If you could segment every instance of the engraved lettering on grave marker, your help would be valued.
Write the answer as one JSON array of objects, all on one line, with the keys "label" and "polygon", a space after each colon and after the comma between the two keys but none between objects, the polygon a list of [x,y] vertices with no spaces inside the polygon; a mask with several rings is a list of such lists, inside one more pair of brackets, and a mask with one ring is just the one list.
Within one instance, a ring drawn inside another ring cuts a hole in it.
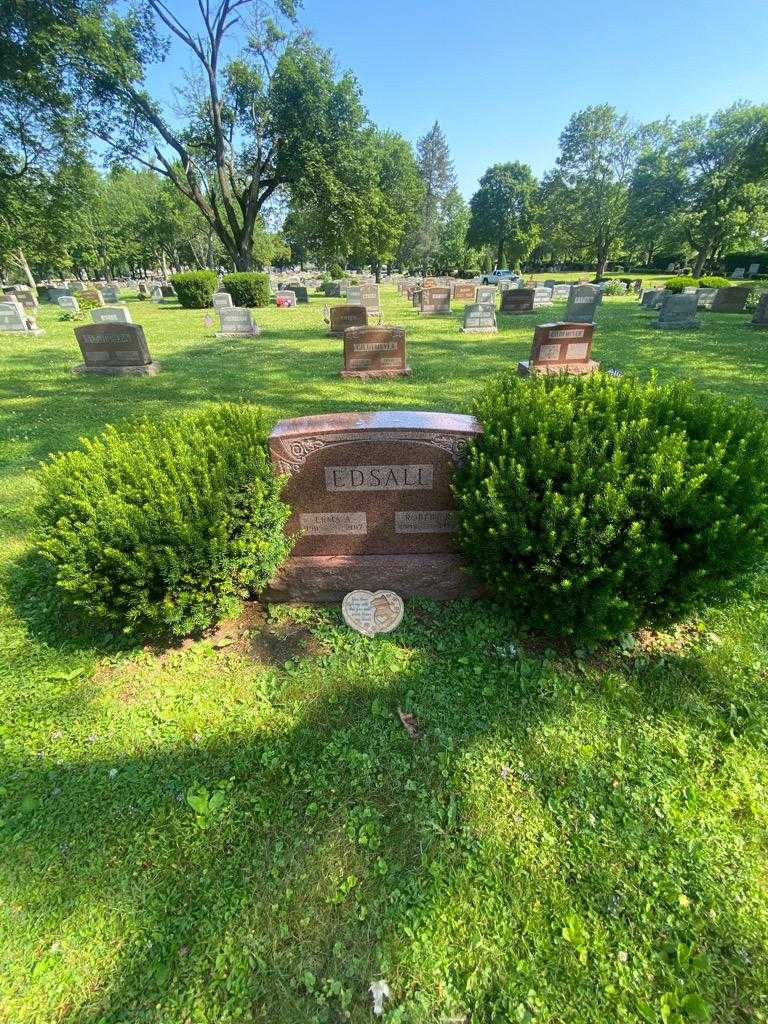
[{"label": "engraved lettering on grave marker", "polygon": [[326,487],[329,492],[346,491],[430,490],[432,490],[434,465],[428,464],[406,464],[404,465],[330,466],[325,468]]}]

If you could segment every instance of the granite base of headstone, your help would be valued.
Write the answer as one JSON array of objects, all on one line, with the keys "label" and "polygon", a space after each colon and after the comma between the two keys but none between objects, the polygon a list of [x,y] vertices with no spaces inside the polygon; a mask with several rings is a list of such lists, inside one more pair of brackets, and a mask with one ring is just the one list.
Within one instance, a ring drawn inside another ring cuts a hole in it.
[{"label": "granite base of headstone", "polygon": [[583,375],[592,373],[599,369],[599,363],[591,359],[591,352],[594,324],[576,322],[570,323],[563,322],[539,325],[535,330],[530,359],[518,363],[518,375],[527,377],[533,373]]},{"label": "granite base of headstone", "polygon": [[405,329],[397,327],[355,326],[346,328],[343,333],[344,367],[340,374],[343,379],[383,379],[410,375],[411,370],[406,361]]},{"label": "granite base of headstone", "polygon": [[85,362],[73,368],[73,373],[91,373],[99,375],[120,376],[132,375],[151,376],[159,372],[160,366],[150,355],[143,329],[140,325],[127,323],[104,323],[86,325],[75,328],[75,334]]},{"label": "granite base of headstone", "polygon": [[276,472],[288,477],[283,496],[293,511],[285,530],[297,539],[291,556],[272,581],[265,598],[275,601],[311,602],[340,601],[349,591],[391,589],[405,597],[425,597],[441,600],[480,594],[480,588],[463,569],[456,542],[457,524],[451,480],[472,441],[483,431],[474,417],[451,414],[401,411],[397,412],[341,413],[280,421],[268,439]]},{"label": "granite base of headstone", "polygon": [[496,316],[495,303],[474,303],[464,307],[462,332],[472,334],[495,334],[498,330]]}]

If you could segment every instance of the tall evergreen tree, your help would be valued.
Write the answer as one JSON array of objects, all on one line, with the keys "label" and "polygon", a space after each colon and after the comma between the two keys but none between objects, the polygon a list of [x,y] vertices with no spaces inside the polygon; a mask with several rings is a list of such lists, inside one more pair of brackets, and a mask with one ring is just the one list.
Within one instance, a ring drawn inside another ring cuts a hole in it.
[{"label": "tall evergreen tree", "polygon": [[437,246],[443,204],[456,185],[456,176],[447,141],[436,120],[429,132],[417,141],[417,162],[424,189],[414,255],[427,271],[434,259]]}]

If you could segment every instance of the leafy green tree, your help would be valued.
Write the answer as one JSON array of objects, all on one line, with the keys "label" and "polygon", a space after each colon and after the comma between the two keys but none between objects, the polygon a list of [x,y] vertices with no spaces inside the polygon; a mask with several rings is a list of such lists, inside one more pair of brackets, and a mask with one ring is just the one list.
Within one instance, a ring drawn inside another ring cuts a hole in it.
[{"label": "leafy green tree", "polygon": [[640,147],[630,186],[627,210],[626,242],[644,264],[649,265],[657,253],[685,251],[688,247],[680,216],[684,186],[684,177],[674,154],[676,125],[669,120],[644,125],[639,133]]},{"label": "leafy green tree", "polygon": [[603,276],[609,259],[623,242],[629,194],[629,190],[638,144],[637,133],[629,127],[627,117],[618,114],[612,106],[604,104],[587,108],[573,115],[560,136],[560,152],[555,170],[545,179],[543,198],[551,204],[556,195],[559,206],[558,212],[563,236],[573,248],[587,250],[596,263],[598,276]]},{"label": "leafy green tree", "polygon": [[435,263],[441,271],[464,274],[476,274],[481,270],[482,254],[480,250],[469,245],[467,239],[471,216],[470,207],[458,191],[454,189],[444,198],[441,223],[438,228],[435,258]]},{"label": "leafy green tree", "polygon": [[536,208],[537,182],[529,166],[518,161],[491,166],[480,180],[478,191],[474,194],[470,202],[471,214],[468,236],[470,242],[477,246],[490,245],[495,251],[497,265],[503,268],[505,259],[516,266],[528,255],[538,242],[540,229],[536,219]]}]

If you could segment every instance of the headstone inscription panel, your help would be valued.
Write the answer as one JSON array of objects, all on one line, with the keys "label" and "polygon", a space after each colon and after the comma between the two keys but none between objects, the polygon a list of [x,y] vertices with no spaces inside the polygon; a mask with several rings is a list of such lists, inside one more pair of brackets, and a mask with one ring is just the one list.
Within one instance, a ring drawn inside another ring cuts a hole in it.
[{"label": "headstone inscription panel", "polygon": [[462,330],[465,333],[488,334],[497,333],[497,326],[495,304],[491,303],[475,303],[465,306]]},{"label": "headstone inscription panel", "polygon": [[426,315],[439,315],[450,314],[451,292],[450,287],[440,286],[426,287],[420,292],[420,313]]},{"label": "headstone inscription panel", "polygon": [[599,368],[599,364],[590,358],[594,325],[585,323],[552,323],[541,325],[535,328],[530,360],[518,362],[518,375],[527,376],[534,372],[549,373],[590,374]]},{"label": "headstone inscription panel", "polygon": [[343,336],[345,330],[350,327],[363,327],[368,325],[367,309],[361,305],[344,304],[330,307],[330,328],[329,332],[331,336]]},{"label": "headstone inscription panel", "polygon": [[344,368],[341,372],[342,378],[383,378],[409,375],[411,371],[406,362],[405,330],[400,327],[383,326],[379,327],[358,326],[346,328],[343,335],[344,359]]},{"label": "headstone inscription panel", "polygon": [[752,289],[747,286],[737,286],[733,287],[726,287],[718,289],[710,307],[710,312],[725,313],[743,313],[748,299]]},{"label": "headstone inscription panel", "polygon": [[153,361],[149,352],[143,329],[140,325],[121,323],[86,324],[75,328],[75,334],[85,362],[73,368],[73,372],[82,373],[86,372],[104,375],[155,375],[159,370],[159,364]]},{"label": "headstone inscription panel", "polygon": [[254,322],[249,309],[240,307],[219,308],[218,313],[220,320],[220,329],[216,334],[216,338],[239,338],[260,336],[260,328]]},{"label": "headstone inscription panel", "polygon": [[760,294],[758,301],[750,326],[758,328],[768,329],[768,291],[765,291]]},{"label": "headstone inscription panel", "polygon": [[269,598],[280,600],[340,600],[349,590],[391,588],[406,596],[427,596],[437,599],[453,598],[474,589],[457,556],[455,505],[450,485],[454,469],[460,464],[471,441],[483,431],[479,423],[471,416],[439,413],[401,411],[364,413],[341,413],[280,421],[269,439],[272,460],[278,473],[288,476],[283,498],[293,510],[286,532],[298,538],[291,557],[273,581]]},{"label": "headstone inscription panel", "polygon": [[91,318],[94,323],[133,323],[132,318],[128,307],[123,305],[111,306],[98,307],[91,310]]},{"label": "headstone inscription panel", "polygon": [[525,314],[534,311],[535,288],[519,288],[517,289],[509,289],[501,293],[501,301],[500,312],[504,314],[513,315]]}]

